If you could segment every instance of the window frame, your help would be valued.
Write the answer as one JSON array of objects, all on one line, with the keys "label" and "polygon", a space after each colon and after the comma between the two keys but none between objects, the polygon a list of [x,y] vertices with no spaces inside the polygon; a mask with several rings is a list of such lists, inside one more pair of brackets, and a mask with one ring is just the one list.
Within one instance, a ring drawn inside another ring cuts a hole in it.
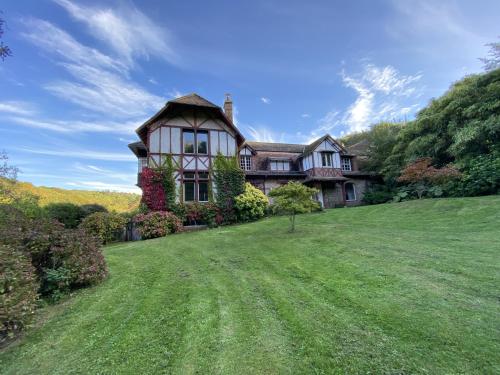
[{"label": "window frame", "polygon": [[[322,169],[323,168],[333,168],[333,152],[321,152]],[[329,162],[325,164],[325,160]]]},{"label": "window frame", "polygon": [[[341,157],[341,167],[342,171],[352,171],[352,163],[351,158],[345,157]],[[348,165],[348,169],[347,167]]]},{"label": "window frame", "polygon": [[[345,194],[345,198],[346,202],[352,202],[357,200],[356,187],[356,185],[355,184],[351,182],[346,182],[344,186]],[[352,186],[352,194],[353,192],[354,199],[348,199],[348,192],[347,187],[348,185]]]},{"label": "window frame", "polygon": [[[196,154],[201,155],[208,155],[209,153],[209,135],[208,131],[196,131],[195,134]],[[205,152],[200,152],[200,144],[199,135],[202,134],[206,137],[205,142]]]},{"label": "window frame", "polygon": [[251,170],[251,165],[252,167],[251,160],[251,156],[249,155],[240,155],[240,168],[246,171],[247,171]]},{"label": "window frame", "polygon": [[[194,130],[188,129],[183,129],[182,132],[182,148],[183,154],[196,154],[197,149],[196,148],[197,145],[196,140],[196,135]],[[186,149],[187,142],[186,144],[185,135],[187,134],[192,134],[193,139],[192,142],[193,151],[191,152],[187,152]]]}]

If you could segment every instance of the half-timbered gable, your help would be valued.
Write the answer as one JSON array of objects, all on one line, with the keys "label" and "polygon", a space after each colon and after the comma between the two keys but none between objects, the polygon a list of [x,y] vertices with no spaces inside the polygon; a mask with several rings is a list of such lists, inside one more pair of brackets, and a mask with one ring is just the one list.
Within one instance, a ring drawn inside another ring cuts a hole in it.
[{"label": "half-timbered gable", "polygon": [[259,142],[246,142],[232,121],[232,101],[228,94],[224,103],[224,109],[195,94],[191,94],[170,101],[156,114],[136,130],[141,141],[128,145],[138,158],[140,175],[142,168],[147,166],[155,168],[163,164],[167,155],[171,156],[176,168],[175,178],[179,193],[177,199],[186,202],[196,201],[201,202],[208,201],[211,178],[210,173],[214,158],[219,153],[228,157],[238,156],[241,168],[245,171],[246,179],[267,194],[274,188],[292,181],[299,181],[317,188],[319,192],[315,198],[325,207],[332,207],[359,204],[365,191],[373,176],[359,170],[356,154],[347,150],[330,135],[326,135],[307,145]]}]

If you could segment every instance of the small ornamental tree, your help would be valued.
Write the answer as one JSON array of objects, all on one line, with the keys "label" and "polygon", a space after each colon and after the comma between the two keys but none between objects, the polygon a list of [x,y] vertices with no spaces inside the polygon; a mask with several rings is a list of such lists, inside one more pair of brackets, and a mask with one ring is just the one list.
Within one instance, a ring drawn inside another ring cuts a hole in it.
[{"label": "small ornamental tree", "polygon": [[398,179],[399,182],[408,183],[413,186],[419,199],[421,199],[423,195],[428,189],[430,184],[442,184],[452,179],[460,177],[460,172],[452,166],[447,166],[438,169],[431,165],[432,159],[428,157],[424,158],[421,158],[407,165]]},{"label": "small ornamental tree", "polygon": [[226,157],[219,153],[215,158],[214,161],[212,173],[216,192],[216,203],[220,208],[224,217],[225,222],[232,222],[236,221],[236,216],[234,208],[236,197],[244,192],[245,188],[245,176],[244,171],[240,168],[236,157]]},{"label": "small ornamental tree", "polygon": [[290,221],[290,232],[295,232],[295,218],[296,214],[310,212],[319,208],[319,203],[311,198],[311,197],[319,191],[313,188],[308,187],[300,183],[291,181],[287,184],[272,190],[268,195],[273,198],[273,202],[272,207],[274,212],[288,214]]},{"label": "small ornamental tree", "polygon": [[51,203],[45,206],[45,211],[48,217],[56,220],[63,224],[66,228],[73,229],[77,227],[85,215],[84,210],[80,206],[70,203]]},{"label": "small ornamental tree", "polygon": [[269,200],[263,192],[255,187],[249,183],[245,183],[245,190],[242,194],[238,195],[235,199],[235,206],[239,219],[243,221],[249,221],[256,220],[263,217],[267,208],[269,204]]}]

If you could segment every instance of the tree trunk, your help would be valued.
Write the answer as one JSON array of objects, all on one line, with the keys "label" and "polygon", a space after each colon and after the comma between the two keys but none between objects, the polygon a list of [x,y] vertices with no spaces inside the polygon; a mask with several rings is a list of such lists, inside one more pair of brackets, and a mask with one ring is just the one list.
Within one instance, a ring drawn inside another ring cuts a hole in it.
[{"label": "tree trunk", "polygon": [[292,214],[290,218],[291,225],[290,230],[290,232],[294,232],[295,228],[295,214]]}]

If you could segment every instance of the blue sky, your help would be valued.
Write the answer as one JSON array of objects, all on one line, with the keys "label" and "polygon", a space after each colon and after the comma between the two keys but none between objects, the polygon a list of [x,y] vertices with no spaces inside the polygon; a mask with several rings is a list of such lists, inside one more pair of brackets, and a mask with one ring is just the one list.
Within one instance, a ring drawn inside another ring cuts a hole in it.
[{"label": "blue sky", "polygon": [[500,2],[496,1],[306,1],[148,1],[19,0],[2,2],[0,6],[8,26],[3,39],[15,54],[0,64],[0,147],[9,153],[12,163],[21,168],[20,179],[40,185],[70,188],[135,192],[136,163],[126,144],[137,139],[134,130],[160,108],[168,99],[194,91],[221,106],[226,92],[233,95],[237,125],[249,140],[298,143],[307,142],[328,132],[335,136],[367,128],[376,121],[409,119],[432,98],[441,95],[451,83],[468,74],[482,71],[478,57],[487,55],[486,43],[495,41],[500,32]]}]

